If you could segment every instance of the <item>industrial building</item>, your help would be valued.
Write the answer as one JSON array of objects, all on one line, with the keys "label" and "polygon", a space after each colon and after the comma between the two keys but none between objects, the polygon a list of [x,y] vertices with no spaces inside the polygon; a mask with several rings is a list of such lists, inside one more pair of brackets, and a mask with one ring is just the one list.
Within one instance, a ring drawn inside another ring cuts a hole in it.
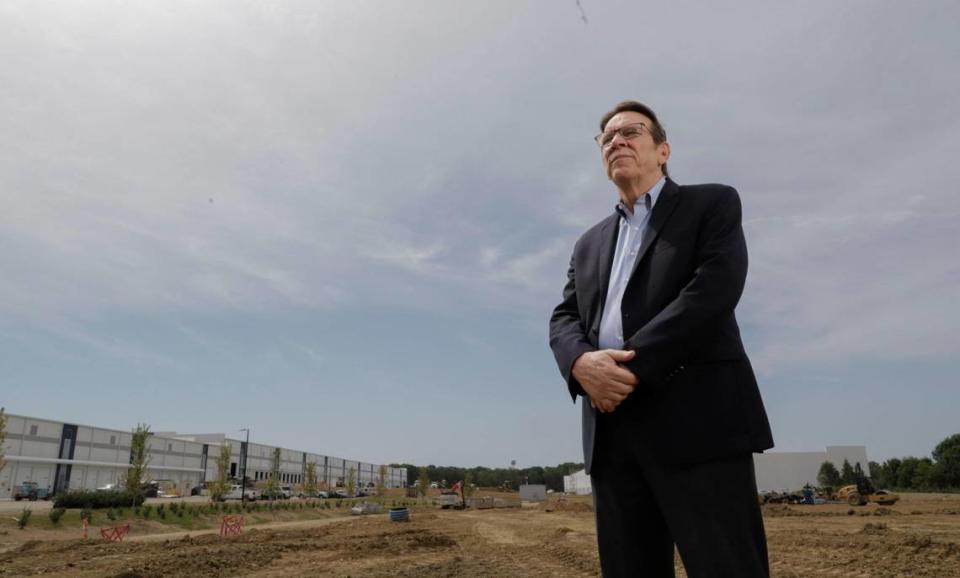
[{"label": "industrial building", "polygon": [[[823,463],[829,461],[840,471],[845,460],[853,467],[859,464],[865,475],[870,476],[866,446],[828,446],[824,452],[768,452],[754,455],[755,476],[759,492],[769,491],[788,492],[802,489],[805,485],[818,486],[817,476]],[[583,495],[592,493],[590,478],[583,469],[570,475],[564,477],[564,493]]]},{"label": "industrial building", "polygon": [[[406,468],[395,468],[314,453],[254,443],[228,438],[223,434],[179,434],[172,432],[151,433],[148,442],[147,479],[163,483],[166,489],[179,495],[189,495],[191,488],[217,479],[217,459],[221,445],[228,444],[230,448],[229,476],[239,479],[245,469],[247,478],[254,482],[266,480],[271,472],[275,450],[280,449],[280,484],[303,484],[308,464],[314,464],[318,485],[329,487],[344,486],[351,473],[359,486],[376,485],[382,473],[385,487],[404,487],[406,479]],[[6,466],[0,472],[0,499],[11,498],[14,487],[26,481],[33,481],[55,493],[71,489],[94,489],[118,482],[129,466],[132,432],[67,423],[46,419],[8,414],[7,437],[4,447]]]},{"label": "industrial building", "polygon": [[592,493],[591,477],[586,474],[585,470],[580,470],[569,475],[564,476],[564,492],[568,494],[583,495],[588,495]]}]

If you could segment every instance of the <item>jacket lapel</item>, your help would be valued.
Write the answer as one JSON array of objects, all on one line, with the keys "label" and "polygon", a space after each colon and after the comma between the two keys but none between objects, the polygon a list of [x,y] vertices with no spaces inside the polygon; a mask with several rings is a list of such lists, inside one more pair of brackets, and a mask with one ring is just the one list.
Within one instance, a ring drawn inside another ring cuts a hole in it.
[{"label": "jacket lapel", "polygon": [[[638,266],[668,220],[676,207],[679,197],[679,188],[672,180],[667,179],[654,207],[632,270],[631,278],[636,271]],[[609,269],[606,277],[609,281]]]},{"label": "jacket lapel", "polygon": [[[600,300],[600,307],[599,311],[603,311],[608,290],[611,271],[619,229],[618,225],[620,218],[617,212],[610,216],[601,228],[600,233],[599,276]],[[599,324],[599,313],[597,322]]]}]

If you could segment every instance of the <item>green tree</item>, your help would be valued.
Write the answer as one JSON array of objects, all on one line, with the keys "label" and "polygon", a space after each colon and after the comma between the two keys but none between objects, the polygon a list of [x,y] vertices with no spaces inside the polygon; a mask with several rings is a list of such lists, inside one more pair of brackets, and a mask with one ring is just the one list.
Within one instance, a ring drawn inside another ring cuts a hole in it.
[{"label": "green tree", "polygon": [[865,475],[860,462],[856,462],[854,466],[854,479],[858,480],[866,476]]},{"label": "green tree", "polygon": [[463,485],[463,492],[466,497],[471,497],[475,493],[476,487],[474,484],[473,475],[471,471],[467,471],[464,478]]},{"label": "green tree", "polygon": [[933,485],[932,480],[932,476],[934,468],[932,461],[928,458],[922,458],[918,461],[912,482],[912,487],[916,489],[928,489]]},{"label": "green tree", "polygon": [[883,467],[885,482],[884,487],[898,487],[898,481],[899,471],[902,464],[902,460],[898,458],[892,458],[884,462]]},{"label": "green tree", "polygon": [[876,487],[880,488],[890,486],[886,481],[886,471],[884,466],[874,461],[868,461],[868,465],[871,479]]},{"label": "green tree", "polygon": [[386,485],[386,466],[380,465],[379,467],[377,480],[376,481],[376,493],[378,497],[382,500],[385,493]]},{"label": "green tree", "polygon": [[306,469],[304,475],[304,479],[303,490],[305,495],[309,497],[316,497],[318,490],[317,476],[316,467],[316,463],[311,461],[306,463]]},{"label": "green tree", "polygon": [[348,471],[345,486],[348,497],[354,497],[356,492],[356,471],[354,467],[351,467]]},{"label": "green tree", "polygon": [[132,432],[130,456],[130,464],[123,479],[123,485],[128,492],[132,495],[140,495],[143,491],[143,485],[146,481],[146,470],[149,464],[148,445],[148,439],[151,434],[149,430],[149,425],[143,424],[138,424]]},{"label": "green tree", "polygon": [[426,496],[428,489],[430,485],[430,479],[427,467],[421,467],[419,470],[419,476],[416,482],[417,492],[421,498]]},{"label": "green tree", "polygon": [[5,412],[5,408],[0,407],[0,471],[2,471],[6,465],[5,454],[5,444],[7,433],[7,415]]},{"label": "green tree", "polygon": [[828,487],[838,488],[841,483],[841,475],[832,462],[824,461],[821,465],[817,477],[818,484],[822,487]]},{"label": "green tree", "polygon": [[930,486],[930,475],[933,464],[929,458],[904,457],[902,461],[897,473],[897,487],[904,489],[922,489]]},{"label": "green tree", "polygon": [[271,470],[268,476],[264,492],[268,499],[276,499],[280,494],[279,482],[281,458],[281,450],[278,446],[272,453],[271,460]]},{"label": "green tree", "polygon": [[931,476],[931,480],[938,488],[960,488],[960,433],[949,436],[941,441],[931,453],[935,462]]},{"label": "green tree", "polygon": [[219,451],[216,459],[217,473],[217,478],[210,486],[211,500],[218,501],[229,491],[229,468],[231,460],[231,447],[228,441],[219,446]]},{"label": "green tree", "polygon": [[856,483],[856,479],[854,471],[848,460],[845,459],[841,468],[841,483],[847,485]]}]

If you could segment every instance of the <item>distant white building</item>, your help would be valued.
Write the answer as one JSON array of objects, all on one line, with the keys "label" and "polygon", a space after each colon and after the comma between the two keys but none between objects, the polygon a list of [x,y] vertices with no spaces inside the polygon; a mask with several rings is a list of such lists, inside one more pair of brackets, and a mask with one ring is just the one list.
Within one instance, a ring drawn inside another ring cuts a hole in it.
[{"label": "distant white building", "polygon": [[564,492],[568,494],[585,495],[591,494],[592,490],[590,476],[585,473],[585,470],[581,470],[569,475],[564,476]]},{"label": "distant white building", "polygon": [[865,475],[870,475],[866,450],[865,446],[828,446],[824,452],[770,452],[754,455],[757,486],[759,491],[793,491],[801,489],[806,484],[818,486],[817,477],[822,463],[829,461],[840,471],[845,459],[852,467],[859,463]]}]

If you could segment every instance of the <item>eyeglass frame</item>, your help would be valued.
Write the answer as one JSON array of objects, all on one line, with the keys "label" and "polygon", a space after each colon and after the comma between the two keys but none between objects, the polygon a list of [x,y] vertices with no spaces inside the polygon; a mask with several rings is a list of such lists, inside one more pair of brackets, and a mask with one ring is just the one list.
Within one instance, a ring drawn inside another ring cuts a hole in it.
[{"label": "eyeglass frame", "polygon": [[[594,140],[602,150],[611,146],[617,134],[626,140],[631,140],[642,135],[644,131],[652,136],[652,130],[643,122],[639,122],[635,123],[631,123],[609,131],[605,131],[595,136]],[[639,126],[643,127],[643,130],[636,135],[631,137],[624,136],[621,131],[625,128]],[[602,138],[609,133],[614,133],[609,142],[605,144],[602,142]]]}]

